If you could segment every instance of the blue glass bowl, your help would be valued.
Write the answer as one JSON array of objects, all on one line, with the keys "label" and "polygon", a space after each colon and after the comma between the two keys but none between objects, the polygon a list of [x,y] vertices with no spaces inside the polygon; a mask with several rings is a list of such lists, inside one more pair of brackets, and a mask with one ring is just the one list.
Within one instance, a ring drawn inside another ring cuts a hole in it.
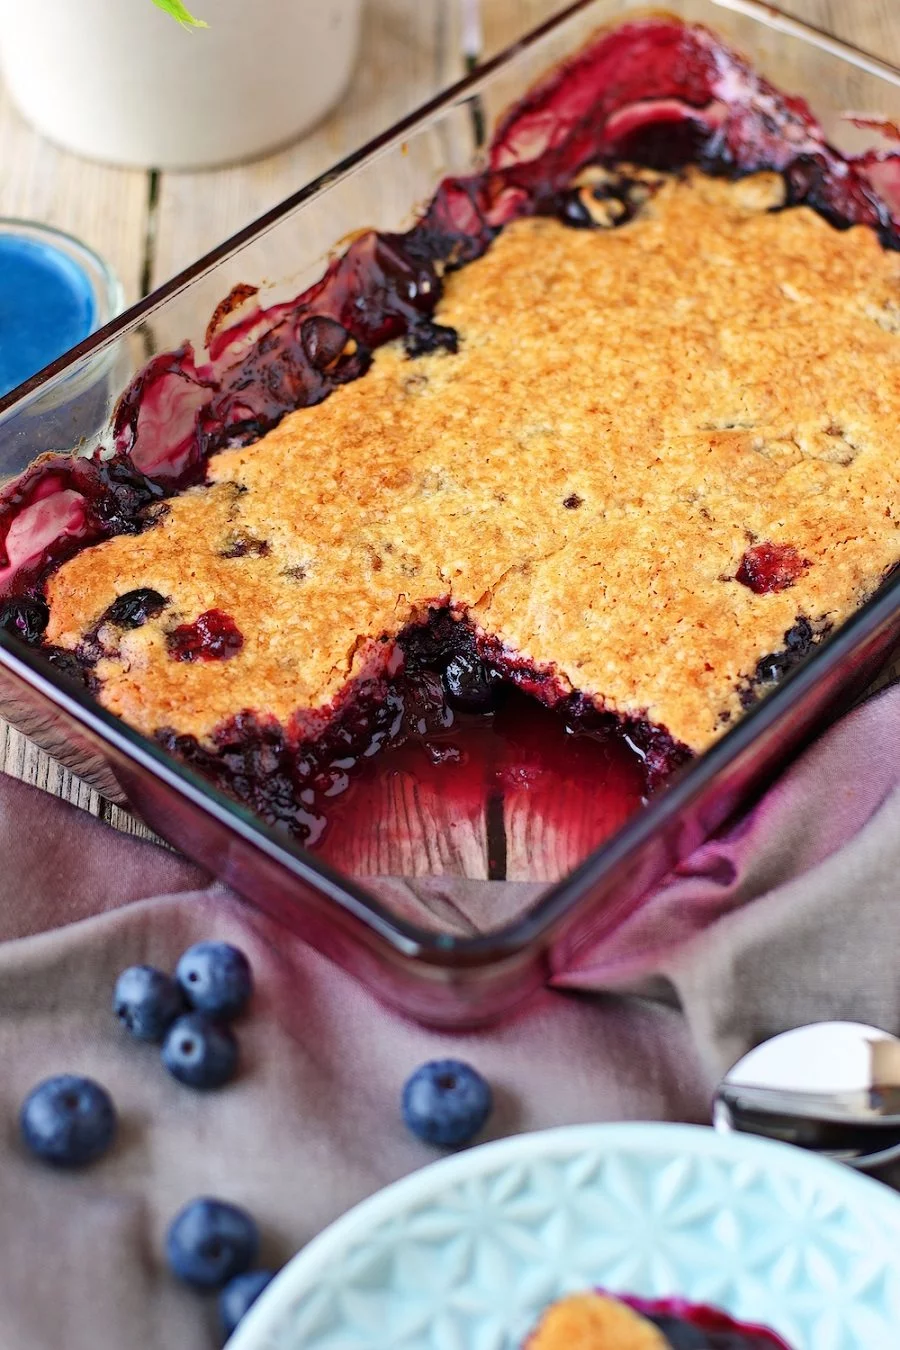
[{"label": "blue glass bowl", "polygon": [[[114,272],[96,253],[71,235],[36,222],[0,217],[0,398],[21,386],[118,314],[123,306],[123,290]],[[114,352],[105,352],[102,359],[88,365],[60,385],[52,402],[44,402],[32,428],[35,438],[34,449],[40,451],[70,447],[97,430],[105,415],[108,391],[106,385],[114,363]]]}]

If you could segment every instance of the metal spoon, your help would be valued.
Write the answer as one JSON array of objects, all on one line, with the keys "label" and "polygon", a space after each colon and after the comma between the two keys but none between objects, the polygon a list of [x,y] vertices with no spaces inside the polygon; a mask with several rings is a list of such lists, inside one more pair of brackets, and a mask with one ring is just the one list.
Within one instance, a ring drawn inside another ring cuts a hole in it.
[{"label": "metal spoon", "polygon": [[900,1039],[879,1029],[855,1022],[818,1023],[786,1032],[757,1047],[734,1065],[720,1084],[713,1100],[712,1123],[717,1130],[756,1133],[821,1153],[861,1171],[875,1170],[900,1157]]}]

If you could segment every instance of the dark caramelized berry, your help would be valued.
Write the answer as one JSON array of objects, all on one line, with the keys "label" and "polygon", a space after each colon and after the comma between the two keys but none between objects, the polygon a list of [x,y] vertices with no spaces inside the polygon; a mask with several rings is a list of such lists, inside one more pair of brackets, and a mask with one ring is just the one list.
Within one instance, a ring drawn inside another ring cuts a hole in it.
[{"label": "dark caramelized berry", "polygon": [[116,599],[106,612],[104,620],[124,629],[135,629],[143,625],[150,619],[162,612],[168,602],[166,598],[151,588],[138,588],[124,594]]},{"label": "dark caramelized berry", "polygon": [[810,620],[801,616],[793,626],[785,634],[786,649],[795,654],[798,658],[806,655],[812,647],[817,635]]},{"label": "dark caramelized berry", "polygon": [[451,658],[443,672],[443,683],[448,703],[459,711],[474,712],[489,712],[494,704],[494,682],[484,664],[473,653],[461,652]]},{"label": "dark caramelized berry", "polygon": [[[828,197],[827,189],[828,171],[826,164],[820,155],[806,153],[796,156],[784,171],[783,175],[787,190],[785,206],[789,207],[805,203],[821,210]],[[828,214],[827,210],[823,210],[823,214]]]},{"label": "dark caramelized berry", "polygon": [[0,607],[0,627],[30,645],[39,643],[49,621],[49,609],[45,602],[39,599],[18,599],[8,601]]},{"label": "dark caramelized berry", "polygon": [[558,214],[561,221],[570,227],[582,229],[591,229],[596,228],[596,222],[584,202],[579,189],[570,189],[561,194]]},{"label": "dark caramelized berry", "polygon": [[300,332],[301,342],[305,353],[313,367],[318,370],[323,370],[335,362],[342,353],[347,343],[349,335],[343,325],[331,318],[324,316],[312,316],[302,322]]},{"label": "dark caramelized berry", "polygon": [[555,213],[564,225],[580,229],[604,229],[613,228],[627,223],[635,215],[636,205],[628,193],[628,184],[625,179],[616,182],[599,184],[591,189],[584,187],[567,189],[555,197]]},{"label": "dark caramelized berry", "polygon": [[752,677],[740,686],[738,691],[742,706],[747,709],[756,702],[762,688],[764,692],[770,686],[778,683],[792,670],[803,661],[813,648],[830,630],[830,623],[822,618],[814,622],[801,615],[784,636],[785,646],[781,651],[770,653],[760,658]]},{"label": "dark caramelized berry", "polygon": [[75,652],[55,646],[49,646],[40,649],[39,653],[57,673],[84,687],[88,682],[88,674],[83,663]]},{"label": "dark caramelized berry", "polygon": [[780,680],[810,652],[815,641],[816,635],[809,620],[801,616],[794,626],[785,633],[785,647],[781,652],[769,654],[759,660],[756,671],[756,680],[761,683],[772,683]]},{"label": "dark caramelized berry", "polygon": [[421,319],[410,328],[404,340],[404,347],[408,356],[413,358],[431,353],[438,350],[444,350],[455,355],[458,349],[458,335],[457,330],[449,326],[436,323],[426,319]]},{"label": "dark caramelized berry", "polygon": [[702,1330],[692,1326],[681,1318],[677,1318],[673,1316],[652,1314],[646,1318],[663,1333],[672,1350],[709,1350],[710,1343]]}]

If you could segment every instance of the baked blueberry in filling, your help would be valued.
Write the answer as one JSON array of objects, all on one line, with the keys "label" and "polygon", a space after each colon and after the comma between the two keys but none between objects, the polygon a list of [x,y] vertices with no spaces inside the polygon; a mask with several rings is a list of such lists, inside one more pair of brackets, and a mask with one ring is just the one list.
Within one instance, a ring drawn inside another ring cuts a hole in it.
[{"label": "baked blueberry in filling", "polygon": [[97,688],[92,673],[92,662],[79,652],[74,652],[57,646],[45,645],[40,650],[43,658],[55,672],[75,684],[93,690]]},{"label": "baked blueberry in filling", "polygon": [[0,628],[31,646],[39,644],[42,640],[49,618],[49,608],[42,599],[19,599],[7,601],[0,608]]},{"label": "baked blueberry in filling", "polygon": [[784,589],[793,584],[810,564],[808,560],[802,558],[792,545],[763,543],[755,545],[744,554],[736,574],[736,580],[745,585],[757,594],[764,594]]},{"label": "baked blueberry in filling", "polygon": [[478,657],[473,654],[460,653],[450,657],[444,669],[442,678],[446,698],[451,707],[470,712],[488,712],[492,706],[495,695],[495,685],[499,677],[490,671]]},{"label": "baked blueberry in filling", "polygon": [[798,616],[796,623],[784,633],[784,647],[780,650],[761,657],[752,676],[738,689],[743,708],[750,708],[765,693],[776,685],[791,671],[799,666],[817,643],[827,636],[832,627],[830,622],[825,616],[813,622],[804,616]]},{"label": "baked blueberry in filling", "polygon": [[404,347],[409,357],[417,357],[440,350],[455,353],[458,348],[459,335],[454,328],[424,319],[410,327],[404,339]]},{"label": "baked blueberry in filling", "polygon": [[157,617],[166,606],[166,598],[150,588],[142,587],[128,592],[117,598],[105,613],[104,621],[125,629],[134,629],[143,625],[151,618]]},{"label": "baked blueberry in filling", "polygon": [[301,343],[311,365],[317,370],[323,371],[333,366],[344,352],[350,339],[350,335],[347,329],[337,321],[326,316],[313,316],[303,321],[300,329]]}]

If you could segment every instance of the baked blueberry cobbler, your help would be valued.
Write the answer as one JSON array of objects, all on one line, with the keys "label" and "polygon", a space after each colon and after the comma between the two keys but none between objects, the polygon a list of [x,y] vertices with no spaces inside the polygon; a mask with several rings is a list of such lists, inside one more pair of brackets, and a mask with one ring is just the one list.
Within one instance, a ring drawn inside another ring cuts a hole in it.
[{"label": "baked blueberry cobbler", "polygon": [[560,1300],[549,1308],[526,1343],[525,1350],[787,1350],[785,1342],[761,1326],[742,1325],[718,1310],[673,1299],[657,1300],[615,1297],[600,1292],[572,1295]]},{"label": "baked blueberry cobbler", "polygon": [[0,621],[93,691],[103,705],[189,762],[264,816],[313,843],[360,761],[411,736],[437,736],[459,714],[489,712],[511,684],[556,709],[572,728],[627,740],[650,788],[711,743],[879,586],[900,555],[894,437],[900,418],[900,263],[886,158],[844,159],[828,146],[805,104],[779,95],[706,30],[650,19],[602,35],[506,117],[482,174],[444,182],[423,218],[406,235],[362,235],[313,289],[291,304],[245,315],[252,288],[231,295],[211,322],[205,364],[187,347],[154,359],[120,401],[110,441],[90,456],[46,458],[6,490],[0,511],[6,601]]}]

